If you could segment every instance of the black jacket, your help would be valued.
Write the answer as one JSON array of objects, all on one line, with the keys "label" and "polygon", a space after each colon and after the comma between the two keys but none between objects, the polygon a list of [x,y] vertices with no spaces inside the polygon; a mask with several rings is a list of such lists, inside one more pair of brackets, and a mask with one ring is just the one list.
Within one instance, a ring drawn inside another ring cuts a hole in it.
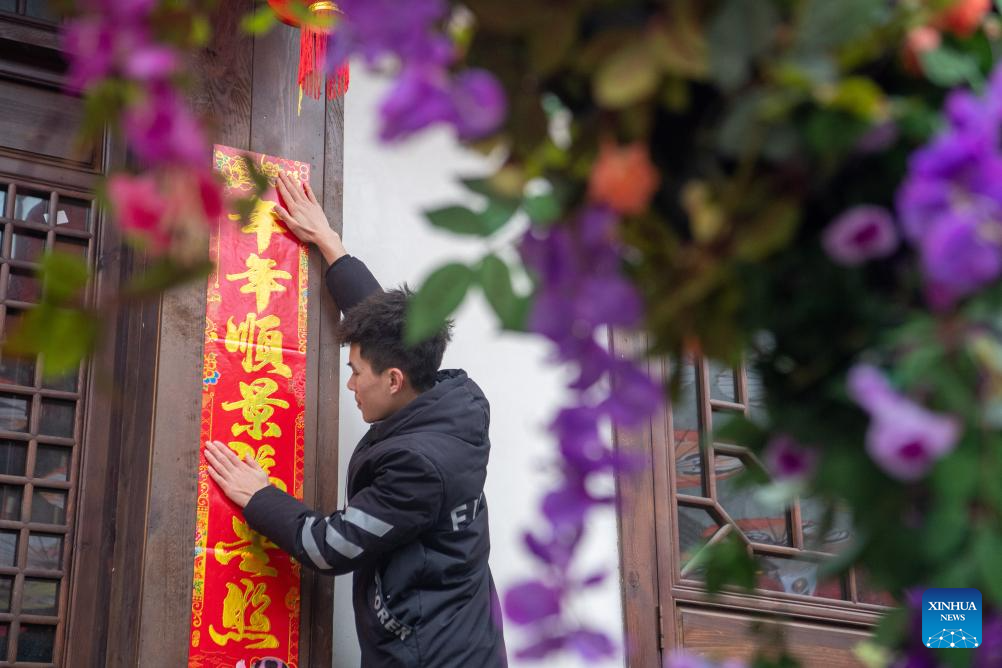
[{"label": "black jacket", "polygon": [[[489,403],[478,386],[461,370],[440,371],[436,385],[387,419],[373,424],[354,450],[349,464],[346,508],[325,517],[271,485],[255,494],[243,511],[250,526],[309,567],[334,576],[353,571],[353,603],[363,667],[493,668],[507,666],[498,601],[488,562],[490,548],[487,506],[483,491],[489,452]],[[380,287],[363,263],[348,255],[333,263],[325,279],[338,305],[346,311]]]}]

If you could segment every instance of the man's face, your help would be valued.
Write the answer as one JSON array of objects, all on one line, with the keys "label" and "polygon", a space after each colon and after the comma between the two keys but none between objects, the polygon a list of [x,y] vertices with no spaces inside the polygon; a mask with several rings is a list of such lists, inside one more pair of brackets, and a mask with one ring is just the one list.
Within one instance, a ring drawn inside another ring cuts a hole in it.
[{"label": "man's face", "polygon": [[397,409],[400,379],[399,369],[390,368],[379,374],[375,373],[368,361],[363,358],[359,351],[359,344],[351,343],[348,364],[351,371],[346,387],[354,393],[356,402],[366,423],[372,423],[387,418]]}]

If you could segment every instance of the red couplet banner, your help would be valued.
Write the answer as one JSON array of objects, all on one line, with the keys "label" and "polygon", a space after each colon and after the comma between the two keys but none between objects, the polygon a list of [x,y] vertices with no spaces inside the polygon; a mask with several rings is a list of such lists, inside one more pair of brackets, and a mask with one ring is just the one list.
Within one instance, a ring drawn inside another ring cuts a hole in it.
[{"label": "red couplet banner", "polygon": [[[189,666],[203,668],[250,666],[264,658],[276,658],[296,668],[299,650],[300,565],[268,540],[249,529],[239,508],[230,502],[209,478],[203,442],[219,439],[241,456],[249,454],[268,472],[272,483],[298,498],[302,498],[306,361],[307,251],[284,226],[273,211],[279,197],[272,185],[260,200],[246,225],[232,212],[224,212],[213,231],[209,248],[217,270],[208,280],[202,396],[201,453],[199,466]],[[214,167],[225,179],[229,198],[250,196],[254,187],[248,160],[272,182],[281,170],[303,182],[309,179],[309,164],[218,146],[214,147]]]}]

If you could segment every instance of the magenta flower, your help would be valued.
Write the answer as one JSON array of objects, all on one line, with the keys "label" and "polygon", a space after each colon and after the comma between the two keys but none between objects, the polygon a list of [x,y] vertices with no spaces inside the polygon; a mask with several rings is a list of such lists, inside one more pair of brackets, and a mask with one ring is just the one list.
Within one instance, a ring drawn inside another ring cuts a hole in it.
[{"label": "magenta flower", "polygon": [[118,225],[127,233],[136,234],[149,241],[157,248],[161,248],[169,244],[169,236],[162,223],[164,214],[170,205],[160,193],[156,180],[151,176],[136,177],[123,174],[117,174],[108,179],[107,190]]},{"label": "magenta flower", "polygon": [[178,53],[173,49],[166,47],[154,45],[144,45],[133,50],[125,60],[123,67],[124,74],[130,78],[137,80],[150,82],[164,79],[174,74],[178,69],[180,59]]},{"label": "magenta flower", "polygon": [[208,159],[208,147],[200,124],[188,108],[172,89],[164,85],[154,87],[145,100],[130,107],[124,116],[123,125],[126,136],[139,159],[146,164],[174,164],[196,166],[202,166]]},{"label": "magenta flower", "polygon": [[813,475],[817,462],[817,452],[810,448],[803,446],[792,437],[786,434],[777,434],[771,438],[763,452],[763,457],[766,468],[773,477],[779,480],[797,480],[809,478]]},{"label": "magenta flower", "polygon": [[106,77],[113,70],[115,63],[114,45],[116,37],[114,28],[98,18],[90,17],[73,20],[64,27],[62,34],[62,43],[69,65],[67,80],[68,87],[73,90],[83,90],[93,83]]},{"label": "magenta flower", "polygon": [[871,421],[866,434],[866,450],[879,467],[892,477],[905,481],[914,481],[924,476],[935,462],[953,450],[960,435],[960,424],[954,417],[930,411],[896,392],[877,368],[867,365],[858,365],[849,372],[848,389],[851,397],[870,415]]},{"label": "magenta flower", "polygon": [[857,265],[869,260],[888,256],[898,248],[899,240],[893,219],[888,211],[882,207],[863,205],[851,208],[836,218],[823,233],[822,244],[828,255],[836,262],[846,265]]}]

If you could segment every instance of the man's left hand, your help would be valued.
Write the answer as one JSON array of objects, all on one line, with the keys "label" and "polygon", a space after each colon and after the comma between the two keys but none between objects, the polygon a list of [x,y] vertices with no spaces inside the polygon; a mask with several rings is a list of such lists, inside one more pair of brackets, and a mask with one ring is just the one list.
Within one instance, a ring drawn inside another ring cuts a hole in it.
[{"label": "man's left hand", "polygon": [[207,441],[205,451],[210,476],[220,487],[224,494],[241,508],[245,507],[253,495],[270,484],[267,473],[252,459],[242,459],[221,441]]}]

